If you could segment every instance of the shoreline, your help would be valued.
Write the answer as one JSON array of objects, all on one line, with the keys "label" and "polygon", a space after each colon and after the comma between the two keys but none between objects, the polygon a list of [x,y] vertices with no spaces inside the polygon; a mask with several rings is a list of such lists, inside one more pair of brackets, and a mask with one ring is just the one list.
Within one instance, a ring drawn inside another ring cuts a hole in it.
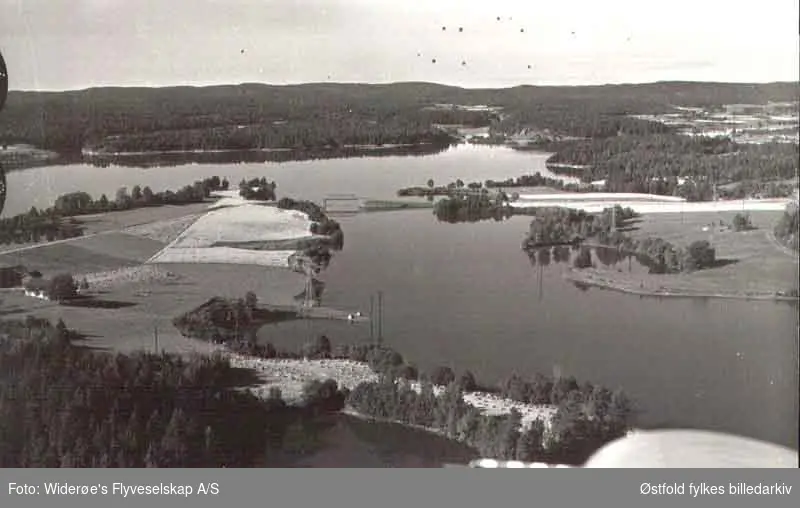
[{"label": "shoreline", "polygon": [[[275,153],[301,151],[306,149],[279,147],[265,147],[261,148],[248,148],[240,149],[228,148],[206,149],[199,148],[195,149],[138,151],[130,151],[108,152],[100,150],[85,149],[81,151],[81,156],[92,158],[172,155],[216,154],[235,153]],[[386,150],[432,146],[435,143],[427,142],[420,143],[405,143],[377,145],[363,144],[346,144],[336,148],[323,146],[311,149],[318,150],[334,151],[338,149],[347,150]]]},{"label": "shoreline", "polygon": [[[381,377],[372,370],[366,362],[344,359],[266,359],[233,352],[223,345],[216,345],[212,349],[231,361],[231,366],[254,369],[258,374],[263,383],[247,388],[260,397],[267,397],[270,389],[275,386],[281,390],[284,400],[289,404],[302,404],[302,387],[306,382],[316,379],[323,381],[327,379],[334,379],[339,386],[352,390],[362,382],[377,382]],[[516,409],[521,415],[521,429],[527,429],[536,419],[541,419],[549,429],[556,410],[556,406],[528,404],[514,401],[488,392],[472,391],[461,393],[465,403],[487,415],[505,415]],[[433,385],[434,393],[438,396],[446,390],[444,386]],[[416,391],[420,390],[422,385],[417,381],[406,381]],[[406,426],[412,425],[399,421],[394,423]],[[361,415],[365,418],[374,418],[369,415]]]},{"label": "shoreline", "polygon": [[612,291],[645,297],[697,298],[707,299],[711,298],[720,299],[746,300],[755,301],[773,301],[796,302],[800,301],[799,297],[779,295],[762,291],[749,293],[739,291],[735,292],[712,292],[683,288],[661,286],[658,290],[632,287],[628,281],[613,280],[613,272],[594,269],[578,269],[572,268],[563,276],[566,280],[577,283]]}]

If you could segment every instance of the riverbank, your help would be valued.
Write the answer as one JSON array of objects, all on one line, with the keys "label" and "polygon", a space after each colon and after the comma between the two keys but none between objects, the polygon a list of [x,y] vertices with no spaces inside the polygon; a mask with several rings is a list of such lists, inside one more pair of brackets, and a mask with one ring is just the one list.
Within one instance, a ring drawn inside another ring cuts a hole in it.
[{"label": "riverbank", "polygon": [[572,269],[563,275],[568,280],[574,283],[640,296],[649,297],[706,298],[798,302],[798,296],[781,295],[779,291],[772,292],[764,291],[728,291],[716,290],[709,288],[673,285],[663,279],[665,277],[680,277],[676,275],[668,275],[664,276],[647,274],[632,276],[616,271],[593,268],[581,269]]}]

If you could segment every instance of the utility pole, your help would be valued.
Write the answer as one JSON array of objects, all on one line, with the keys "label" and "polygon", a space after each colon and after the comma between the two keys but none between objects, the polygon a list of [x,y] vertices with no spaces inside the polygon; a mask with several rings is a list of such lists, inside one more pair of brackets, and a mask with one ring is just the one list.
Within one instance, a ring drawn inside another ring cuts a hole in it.
[{"label": "utility pole", "polygon": [[383,339],[382,335],[383,315],[383,295],[382,291],[378,291],[378,314],[379,318],[378,325],[378,345],[382,344],[382,339]]},{"label": "utility pole", "polygon": [[157,354],[159,353],[158,336],[158,331],[157,326],[158,325],[154,324],[154,345],[155,353]]},{"label": "utility pole", "polygon": [[375,337],[374,328],[375,330],[375,314],[374,295],[370,295],[370,309],[369,313],[370,335],[370,342],[373,342]]}]

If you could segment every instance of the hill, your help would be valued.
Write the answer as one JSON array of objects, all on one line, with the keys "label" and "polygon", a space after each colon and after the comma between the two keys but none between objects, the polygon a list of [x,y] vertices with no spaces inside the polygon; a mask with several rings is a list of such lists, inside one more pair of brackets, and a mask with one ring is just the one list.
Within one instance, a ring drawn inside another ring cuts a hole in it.
[{"label": "hill", "polygon": [[[383,84],[352,84],[316,83],[282,86],[249,83],[225,86],[144,88],[104,87],[76,91],[54,92],[10,91],[0,123],[1,143],[25,143],[62,152],[77,152],[85,148],[102,151],[149,151],[162,150],[338,147],[351,144],[448,143],[451,139],[436,128],[436,124],[493,125],[502,132],[513,132],[523,128],[547,128],[566,136],[603,137],[622,131],[635,133],[664,132],[666,127],[624,116],[628,114],[653,114],[667,112],[672,105],[714,107],[735,103],[765,103],[769,101],[796,101],[800,96],[799,83],[744,84],[673,82],[573,87],[522,86],[505,89],[469,89],[423,82]],[[428,108],[433,104],[488,105],[502,108],[501,114],[494,110],[467,110],[460,108]]]}]

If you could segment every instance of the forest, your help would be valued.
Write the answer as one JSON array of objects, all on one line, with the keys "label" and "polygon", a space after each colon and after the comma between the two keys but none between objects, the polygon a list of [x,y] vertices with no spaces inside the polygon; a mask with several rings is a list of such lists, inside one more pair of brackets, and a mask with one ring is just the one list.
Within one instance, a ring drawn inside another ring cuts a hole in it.
[{"label": "forest", "polygon": [[[466,89],[429,83],[400,83],[381,85],[347,84],[309,84],[286,86],[255,84],[202,87],[133,88],[101,88],[55,93],[11,91],[0,124],[0,143],[24,143],[65,153],[80,153],[82,149],[110,151],[270,148],[301,148],[366,144],[428,143],[449,144],[454,139],[436,125],[459,123],[472,126],[494,125],[502,133],[547,129],[561,136],[604,138],[623,133],[637,136],[668,132],[666,126],[632,118],[628,114],[664,113],[674,104],[710,107],[724,104],[798,100],[797,83],[776,83],[760,85],[666,82],[649,84],[581,87],[545,87],[521,86],[508,89]],[[503,108],[502,120],[497,122],[496,113],[469,111],[454,107],[430,107],[437,104],[483,104]]]},{"label": "forest", "polygon": [[792,205],[788,206],[775,227],[774,233],[777,240],[795,251],[800,250],[800,221],[798,218],[798,210],[797,201]]},{"label": "forest", "polygon": [[464,401],[463,394],[464,390],[460,383],[453,381],[437,395],[431,380],[423,379],[418,390],[407,383],[386,375],[378,381],[361,383],[349,393],[345,403],[360,413],[381,420],[397,421],[434,430],[451,439],[455,439],[476,449],[481,456],[505,460],[535,461],[578,465],[584,462],[601,446],[624,435],[629,429],[629,420],[632,408],[629,401],[622,392],[612,392],[602,387],[586,383],[582,386],[573,378],[548,379],[539,375],[529,382],[512,373],[500,390],[501,395],[523,403],[554,404],[557,409],[550,428],[541,420],[536,420],[528,428],[521,428],[521,414],[516,411],[503,415],[485,415]]},{"label": "forest", "polygon": [[[579,176],[585,183],[605,179],[607,192],[636,192],[680,196],[692,201],[706,201],[714,198],[714,185],[737,184],[717,194],[723,198],[734,198],[742,196],[788,197],[798,186],[778,182],[795,177],[798,165],[797,146],[788,143],[752,144],[737,144],[726,138],[693,137],[674,134],[647,136],[623,136],[564,142],[548,160],[549,168],[552,172]],[[565,168],[554,164],[573,164],[587,167],[578,169]],[[687,180],[680,185],[678,178]]]},{"label": "forest", "polygon": [[317,413],[340,410],[346,396],[332,381],[309,383],[305,391],[305,407],[291,407],[282,402],[279,390],[273,390],[266,402],[234,387],[248,381],[247,373],[236,370],[222,357],[195,357],[189,360],[166,354],[139,353],[128,355],[97,352],[80,345],[81,336],[60,321],[54,326],[49,321],[30,317],[25,320],[0,322],[0,467],[264,467],[285,457],[290,440],[312,439],[306,429]]}]

